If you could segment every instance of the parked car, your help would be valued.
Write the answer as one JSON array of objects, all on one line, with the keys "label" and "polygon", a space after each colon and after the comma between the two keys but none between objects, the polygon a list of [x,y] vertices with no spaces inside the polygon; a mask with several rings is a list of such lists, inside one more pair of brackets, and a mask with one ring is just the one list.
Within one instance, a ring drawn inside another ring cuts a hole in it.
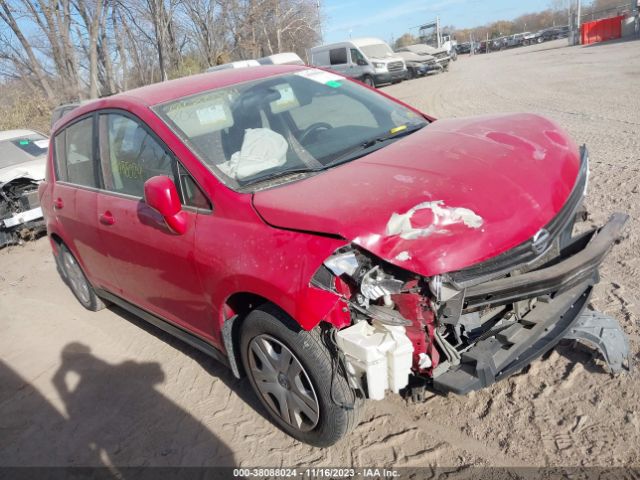
[{"label": "parked car", "polygon": [[472,43],[470,42],[466,42],[459,44],[456,46],[456,50],[458,54],[470,54],[472,49]]},{"label": "parked car", "polygon": [[67,113],[68,113],[79,106],[81,102],[74,102],[72,103],[62,104],[54,108],[51,115],[51,129],[55,124],[55,123]]},{"label": "parked car", "polygon": [[37,192],[38,186],[45,176],[46,157],[49,141],[46,136],[38,132],[30,130],[10,130],[0,132],[0,248],[18,243],[22,240],[31,239],[43,233],[45,229]]},{"label": "parked car", "polygon": [[[477,53],[488,53],[487,42],[488,41],[482,41],[480,42],[479,43],[476,52]],[[489,42],[489,47],[491,43],[492,42]]]},{"label": "parked car", "polygon": [[310,65],[329,69],[347,77],[357,79],[372,87],[384,84],[400,82],[408,77],[408,72],[403,59],[395,54],[385,42],[376,38],[361,38],[315,47],[309,50]]},{"label": "parked car", "polygon": [[397,49],[395,53],[407,52],[426,57],[434,57],[437,63],[442,67],[443,71],[448,71],[451,58],[445,49],[437,49],[425,44],[416,44],[402,47]]},{"label": "parked car", "polygon": [[236,61],[214,66],[210,67],[206,70],[207,73],[231,69],[245,68],[249,67],[260,66],[260,64],[257,60],[253,59],[245,60]]},{"label": "parked car", "polygon": [[499,38],[495,38],[490,41],[490,50],[492,51],[496,51],[503,50],[507,48],[509,42],[508,37],[497,37]]},{"label": "parked car", "polygon": [[519,33],[506,37],[505,44],[506,48],[513,48],[523,46],[526,36],[531,35],[531,32],[522,32],[524,33]]},{"label": "parked car", "polygon": [[397,52],[397,55],[403,59],[406,65],[408,72],[408,78],[415,78],[420,77],[432,72],[439,72],[443,71],[442,65],[438,63],[436,58],[430,55],[420,55],[410,52]]},{"label": "parked car", "polygon": [[285,52],[263,57],[256,60],[260,65],[304,65],[304,61],[294,52]]},{"label": "parked car", "polygon": [[601,227],[573,235],[574,222],[579,221],[588,178],[588,156],[553,122],[532,113],[436,120],[416,109],[331,72],[298,66],[266,66],[197,75],[144,87],[78,107],[57,124],[48,158],[47,176],[39,191],[53,252],[63,278],[84,308],[98,310],[111,301],[227,364],[237,377],[245,376],[276,425],[303,442],[322,447],[334,443],[356,425],[363,400],[384,398],[388,390],[420,397],[425,388],[461,394],[484,387],[519,371],[564,338],[595,340],[613,371],[621,370],[629,350],[618,322],[586,309],[601,261],[621,234],[627,215],[615,214]]},{"label": "parked car", "polygon": [[540,30],[539,32],[531,33],[533,32],[528,32],[523,35],[523,40],[522,44],[526,46],[529,45],[538,44],[543,42],[542,32]]},{"label": "parked car", "polygon": [[559,39],[568,37],[570,29],[570,26],[561,26],[559,27],[555,27],[547,29],[542,32],[542,37],[543,41],[547,41]]}]

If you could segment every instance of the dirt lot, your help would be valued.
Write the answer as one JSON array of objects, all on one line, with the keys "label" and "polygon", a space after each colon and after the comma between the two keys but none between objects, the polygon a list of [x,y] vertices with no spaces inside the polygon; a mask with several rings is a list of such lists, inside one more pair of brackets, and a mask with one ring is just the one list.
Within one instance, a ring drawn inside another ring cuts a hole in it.
[{"label": "dirt lot", "polygon": [[[636,368],[629,377],[612,378],[588,351],[563,347],[533,364],[528,371],[467,397],[435,397],[420,405],[409,405],[396,396],[367,406],[363,422],[346,440],[331,449],[319,450],[298,443],[269,424],[245,381],[238,381],[214,361],[115,308],[94,314],[84,310],[57,276],[46,238],[33,243],[0,251],[0,465],[79,465],[376,466],[437,466],[458,467],[473,464],[497,466],[640,465],[640,371]],[[640,256],[639,222],[640,206],[640,41],[585,47],[564,48],[564,40],[502,53],[460,59],[448,73],[389,87],[386,91],[439,117],[474,115],[510,111],[531,111],[547,115],[559,122],[578,142],[590,145],[592,173],[588,199],[592,222],[602,222],[614,210],[628,211],[632,216],[627,237],[607,259],[592,305],[620,319],[631,340],[634,361],[640,361]]]}]

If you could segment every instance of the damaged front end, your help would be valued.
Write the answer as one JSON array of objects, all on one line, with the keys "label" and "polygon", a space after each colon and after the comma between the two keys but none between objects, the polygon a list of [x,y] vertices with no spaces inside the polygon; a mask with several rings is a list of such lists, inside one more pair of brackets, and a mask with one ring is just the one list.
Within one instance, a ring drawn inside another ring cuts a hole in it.
[{"label": "damaged front end", "polygon": [[39,182],[27,177],[19,177],[5,183],[0,184],[0,248],[27,240],[31,240],[44,233],[46,229],[38,197],[38,190]]},{"label": "damaged front end", "polygon": [[[587,184],[588,165],[587,150],[583,148],[581,169],[574,187],[562,210],[531,239],[496,257],[464,269],[427,278],[380,259],[355,245],[342,248],[327,260],[311,281],[315,286],[330,290],[341,296],[349,307],[354,324],[337,332],[336,342],[344,355],[345,365],[354,387],[363,390],[369,398],[382,399],[387,389],[397,393],[411,389],[410,380],[421,388],[427,387],[442,393],[450,392],[462,394],[485,387],[520,370],[564,339],[584,340],[600,350],[613,374],[629,368],[629,349],[625,334],[615,320],[593,311],[585,310],[594,285],[599,281],[598,268],[612,246],[620,239],[627,215],[615,213],[603,227],[573,235],[575,221],[587,218],[581,204]],[[456,212],[471,227],[481,220]],[[435,203],[427,206],[432,209],[440,206]]]}]

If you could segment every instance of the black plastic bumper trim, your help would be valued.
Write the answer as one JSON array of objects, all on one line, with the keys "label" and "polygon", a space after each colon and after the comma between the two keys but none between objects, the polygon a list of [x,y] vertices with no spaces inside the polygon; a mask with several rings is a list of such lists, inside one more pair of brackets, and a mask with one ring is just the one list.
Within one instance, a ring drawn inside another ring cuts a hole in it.
[{"label": "black plastic bumper trim", "polygon": [[498,279],[470,287],[466,290],[465,301],[465,309],[487,305],[499,305],[552,293],[562,289],[563,290],[589,279],[596,284],[598,277],[597,269],[613,244],[620,238],[621,232],[628,218],[627,214],[615,213],[602,228],[594,232],[589,242],[584,249],[570,256],[565,260],[548,267],[514,276]]},{"label": "black plastic bumper trim", "polygon": [[520,370],[555,346],[567,333],[576,321],[587,304],[593,287],[585,282],[558,296],[552,301],[534,309],[520,322],[520,338],[513,344],[504,335],[498,334],[479,342],[462,355],[461,363],[433,379],[433,389],[442,393],[450,392],[462,395],[488,386]]}]

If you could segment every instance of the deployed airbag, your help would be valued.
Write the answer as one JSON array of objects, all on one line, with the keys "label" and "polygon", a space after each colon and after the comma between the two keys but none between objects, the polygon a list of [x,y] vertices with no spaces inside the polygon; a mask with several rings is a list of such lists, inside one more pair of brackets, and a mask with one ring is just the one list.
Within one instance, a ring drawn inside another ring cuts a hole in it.
[{"label": "deployed airbag", "polygon": [[233,178],[240,179],[251,177],[261,172],[277,167],[282,166],[286,161],[286,156],[288,148],[288,144],[286,140],[283,136],[272,130],[265,128],[258,128],[254,129],[246,129],[243,142],[240,151],[234,153],[228,161],[217,166],[227,175]]}]

